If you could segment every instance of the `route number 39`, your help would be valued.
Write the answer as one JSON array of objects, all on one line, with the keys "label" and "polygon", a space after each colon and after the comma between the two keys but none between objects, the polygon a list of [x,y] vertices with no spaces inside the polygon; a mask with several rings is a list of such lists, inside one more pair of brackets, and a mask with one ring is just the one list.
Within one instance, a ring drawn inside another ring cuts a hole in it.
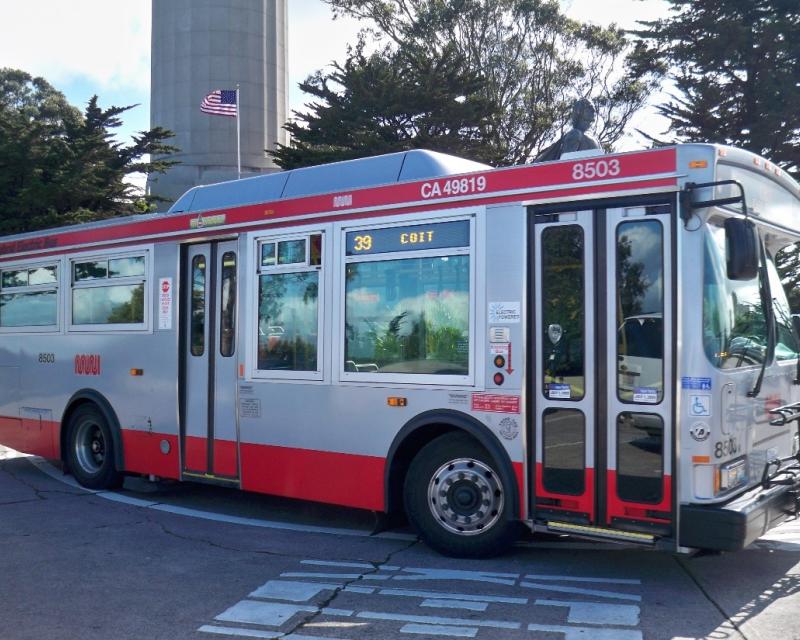
[{"label": "route number 39", "polygon": [[590,180],[596,178],[616,177],[620,174],[621,168],[619,159],[612,159],[608,160],[603,159],[575,163],[572,169],[572,176],[573,180]]}]

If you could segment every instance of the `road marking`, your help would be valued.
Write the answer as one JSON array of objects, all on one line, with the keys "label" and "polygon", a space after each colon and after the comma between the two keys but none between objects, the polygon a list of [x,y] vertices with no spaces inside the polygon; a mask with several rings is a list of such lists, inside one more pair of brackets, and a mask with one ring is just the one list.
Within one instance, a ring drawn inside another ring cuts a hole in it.
[{"label": "road marking", "polygon": [[319,609],[313,606],[294,605],[279,603],[272,603],[243,600],[216,616],[215,620],[222,622],[230,622],[252,624],[274,627],[279,627],[300,612],[317,613]]},{"label": "road marking", "polygon": [[254,591],[250,593],[248,597],[282,600],[296,602],[306,602],[324,590],[335,590],[339,586],[332,584],[302,582],[278,580],[271,580],[266,583]]},{"label": "road marking", "polygon": [[400,570],[400,567],[387,565],[376,565],[368,563],[350,562],[327,561],[319,560],[301,560],[300,563],[304,565],[324,566],[348,568],[360,568],[368,570],[373,570],[378,569],[388,571],[396,571]]},{"label": "road marking", "polygon": [[357,618],[406,622],[412,622],[435,625],[445,625],[468,626],[483,627],[501,629],[521,629],[521,623],[508,621],[494,620],[477,620],[454,618],[400,614],[385,612],[362,611],[356,614]]},{"label": "road marking", "polygon": [[536,599],[535,605],[569,607],[568,622],[582,624],[634,626],[639,625],[640,615],[640,608],[635,605],[626,605],[605,603],[575,602],[550,600],[540,600]]},{"label": "road marking", "polygon": [[525,579],[545,581],[589,582],[616,584],[621,584],[640,585],[642,580],[634,579],[612,578],[582,577],[578,577],[563,575],[535,575],[532,574],[523,576]]},{"label": "road marking", "polygon": [[285,638],[286,636],[279,632],[264,631],[253,629],[238,628],[234,627],[202,625],[197,631],[208,633],[224,635],[250,637],[266,639],[270,639]]},{"label": "road marking", "polygon": [[355,579],[372,580],[389,580],[392,576],[376,574],[368,574],[354,573],[350,574],[342,573],[341,574],[335,573],[307,572],[285,572],[280,574],[281,577],[292,578],[313,578],[351,580]]},{"label": "road marking", "polygon": [[606,591],[548,584],[523,582],[519,582],[521,587],[564,593],[568,593],[614,599],[627,600],[641,602],[641,596],[627,593]]},{"label": "road marking", "polygon": [[489,603],[483,602],[468,601],[449,599],[426,599],[419,605],[422,607],[452,609],[459,609],[483,612],[487,609]]},{"label": "road marking", "polygon": [[642,632],[636,630],[587,627],[572,627],[557,625],[528,624],[528,631],[540,631],[550,633],[564,633],[564,640],[643,640]]},{"label": "road marking", "polygon": [[467,594],[451,592],[429,591],[410,590],[386,588],[380,588],[379,595],[387,595],[426,598],[437,598],[441,599],[445,598],[466,601],[471,601],[492,603],[521,604],[523,605],[528,603],[528,599],[515,597],[486,595],[478,594]]},{"label": "road marking", "polygon": [[453,637],[459,637],[474,638],[479,629],[473,627],[453,626],[436,626],[412,623],[404,625],[400,630],[401,633],[413,634],[446,636]]},{"label": "road marking", "polygon": [[397,575],[392,578],[399,581],[408,580],[455,580],[484,582],[492,584],[499,584],[513,586],[521,574],[471,571],[443,569],[433,569],[425,568],[409,567],[401,569],[403,572],[417,574],[415,575]]}]

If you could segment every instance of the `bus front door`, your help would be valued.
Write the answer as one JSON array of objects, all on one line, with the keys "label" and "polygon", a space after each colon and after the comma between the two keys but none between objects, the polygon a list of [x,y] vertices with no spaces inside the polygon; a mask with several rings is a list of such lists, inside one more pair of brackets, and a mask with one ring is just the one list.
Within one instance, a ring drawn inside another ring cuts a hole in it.
[{"label": "bus front door", "polygon": [[189,245],[185,251],[184,280],[182,288],[183,355],[182,382],[182,460],[184,476],[212,478],[223,481],[237,482],[239,477],[238,434],[236,407],[237,360],[237,282],[238,258],[236,240]]},{"label": "bus front door", "polygon": [[672,468],[672,338],[671,205],[631,205],[625,207],[562,212],[532,211],[533,350],[532,385],[531,490],[533,519],[551,530],[647,542],[673,533]]}]

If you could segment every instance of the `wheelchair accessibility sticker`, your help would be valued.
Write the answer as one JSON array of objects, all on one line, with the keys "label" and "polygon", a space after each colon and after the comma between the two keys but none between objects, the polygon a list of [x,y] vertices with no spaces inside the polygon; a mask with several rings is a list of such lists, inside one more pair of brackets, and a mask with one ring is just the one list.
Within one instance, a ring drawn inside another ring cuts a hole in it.
[{"label": "wheelchair accessibility sticker", "polygon": [[707,416],[711,416],[711,395],[701,394],[693,395],[695,394],[689,396],[690,399],[689,404],[689,415],[693,417]]}]

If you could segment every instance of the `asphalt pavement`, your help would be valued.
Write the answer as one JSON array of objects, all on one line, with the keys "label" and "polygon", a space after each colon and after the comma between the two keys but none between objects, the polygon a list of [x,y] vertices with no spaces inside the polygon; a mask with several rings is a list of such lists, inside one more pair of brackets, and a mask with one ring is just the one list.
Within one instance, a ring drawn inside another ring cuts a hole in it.
[{"label": "asphalt pavement", "polygon": [[88,493],[45,462],[0,449],[0,639],[142,639],[287,638],[291,640],[381,638],[453,638],[559,640],[632,640],[669,638],[800,639],[800,525],[792,521],[741,553],[689,557],[632,547],[537,537],[521,543],[505,556],[489,560],[459,560],[438,556],[407,530],[385,530],[373,514],[258,496],[206,486],[129,480],[121,492]]}]

